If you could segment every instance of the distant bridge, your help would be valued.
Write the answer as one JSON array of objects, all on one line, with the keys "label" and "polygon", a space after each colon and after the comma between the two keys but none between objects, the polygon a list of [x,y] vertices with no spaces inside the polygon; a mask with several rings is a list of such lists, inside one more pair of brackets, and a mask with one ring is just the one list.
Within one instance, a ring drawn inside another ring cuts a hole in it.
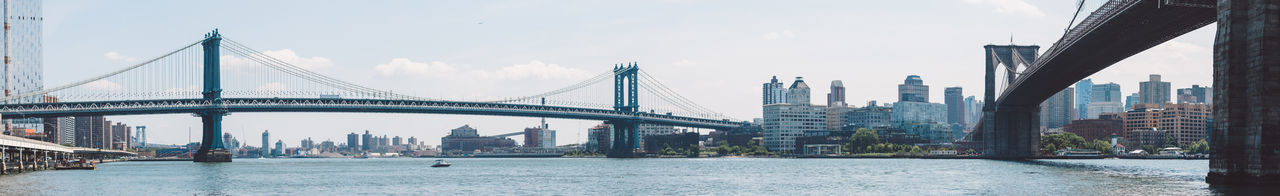
[{"label": "distant bridge", "polygon": [[[201,117],[203,124],[203,137],[200,148],[193,158],[198,162],[229,162],[231,157],[221,140],[223,115],[241,112],[343,112],[366,113],[416,113],[535,117],[593,120],[601,120],[615,126],[614,152],[609,153],[611,157],[631,157],[637,135],[636,128],[640,123],[715,129],[728,129],[747,125],[742,121],[737,121],[694,103],[658,81],[634,63],[614,65],[614,69],[573,85],[535,95],[505,99],[464,101],[418,97],[365,87],[319,74],[272,57],[222,36],[215,30],[201,40],[141,63],[100,76],[58,87],[8,96],[0,101],[0,114],[5,119],[80,116],[190,113]],[[648,104],[641,107],[642,100]]]}]

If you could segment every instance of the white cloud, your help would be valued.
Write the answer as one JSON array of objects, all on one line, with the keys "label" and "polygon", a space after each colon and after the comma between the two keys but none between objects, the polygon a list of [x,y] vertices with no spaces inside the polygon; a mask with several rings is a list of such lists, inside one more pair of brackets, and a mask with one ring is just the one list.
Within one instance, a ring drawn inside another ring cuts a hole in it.
[{"label": "white cloud", "polygon": [[288,89],[284,84],[277,82],[270,82],[272,83],[268,83],[260,85],[255,88],[258,91],[284,91]]},{"label": "white cloud", "polygon": [[104,80],[99,80],[95,81],[85,84],[87,88],[94,90],[105,91],[118,91],[123,90],[123,86],[117,83],[108,80],[102,79]]},{"label": "white cloud", "polygon": [[451,65],[443,62],[437,61],[426,63],[413,62],[412,60],[405,58],[396,58],[391,60],[389,63],[376,65],[375,70],[380,74],[386,76],[437,76],[451,74],[457,71],[454,65]]},{"label": "white cloud", "polygon": [[499,80],[518,80],[535,79],[540,80],[563,79],[584,79],[590,76],[589,72],[583,70],[561,66],[556,64],[549,64],[536,60],[523,64],[516,64],[500,68],[494,71],[475,69],[468,69],[469,66],[456,65],[438,61],[433,61],[428,63],[416,62],[406,58],[396,58],[387,63],[377,65],[373,68],[381,75],[387,76],[432,77],[457,77]]},{"label": "white cloud", "polygon": [[791,38],[795,37],[795,35],[792,31],[788,30],[782,30],[784,31],[776,32],[770,32],[765,34],[761,36],[761,39],[766,40],[775,40],[785,38]]},{"label": "white cloud", "polygon": [[[329,59],[324,57],[304,57],[300,56],[295,52],[290,49],[283,49],[281,50],[272,50],[264,51],[263,54],[279,60],[286,63],[308,70],[315,70],[330,68],[334,63]],[[222,66],[227,69],[238,69],[247,67],[258,63],[249,59],[237,56],[229,55],[223,55],[220,59]]]},{"label": "white cloud", "polygon": [[1046,15],[1041,9],[1022,0],[963,0],[966,2],[972,4],[984,5],[993,7],[995,13],[1009,14],[1018,14],[1036,17],[1042,17]]},{"label": "white cloud", "polygon": [[531,79],[547,80],[552,79],[584,79],[591,76],[589,72],[582,70],[560,66],[556,64],[547,64],[537,60],[533,60],[525,64],[517,64],[502,68],[495,72],[494,76],[498,79],[512,80]]},{"label": "white cloud", "polygon": [[108,52],[104,54],[104,58],[105,57],[110,60],[119,60],[129,62],[133,62],[137,60],[136,58],[122,55],[116,52],[112,51],[113,52]]}]

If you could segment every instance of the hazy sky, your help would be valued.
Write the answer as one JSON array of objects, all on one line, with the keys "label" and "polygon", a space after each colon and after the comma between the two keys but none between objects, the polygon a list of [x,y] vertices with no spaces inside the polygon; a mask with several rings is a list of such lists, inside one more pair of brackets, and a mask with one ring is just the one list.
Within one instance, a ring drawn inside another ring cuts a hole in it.
[{"label": "hazy sky", "polygon": [[[610,69],[615,63],[637,61],[642,68],[691,100],[743,121],[760,116],[760,85],[775,75],[790,84],[794,77],[803,76],[813,89],[813,103],[824,103],[830,80],[844,80],[850,104],[861,107],[867,100],[896,101],[896,87],[908,74],[920,75],[930,87],[930,101],[942,102],[943,87],[962,86],[966,95],[981,95],[983,78],[983,44],[1035,44],[1047,49],[1062,33],[1075,9],[1074,1],[1043,0],[812,1],[565,1],[543,2],[517,1],[224,1],[132,1],[128,3],[71,0],[44,2],[45,86],[57,86],[107,73],[193,42],[217,27],[225,36],[288,61],[345,81],[406,94],[434,97],[504,97],[530,95],[566,86]],[[448,130],[468,123],[483,135],[513,132],[538,124],[536,118],[449,115],[344,113],[236,113],[225,118],[224,128],[245,143],[258,146],[263,129],[294,147],[303,137],[344,142],[346,133],[368,130],[377,135],[414,136],[436,146]],[[1176,88],[1210,84],[1214,26],[1210,25],[1114,65],[1092,76],[1095,83],[1120,83],[1124,94],[1136,92],[1136,85],[1150,74],[1160,74]],[[107,117],[133,125],[147,125],[150,143],[186,143],[191,128],[191,140],[199,140],[199,119],[186,114]],[[558,130],[558,144],[582,142],[587,129],[600,121],[549,119],[552,128]],[[1086,7],[1081,19],[1101,2],[1096,1]]]}]

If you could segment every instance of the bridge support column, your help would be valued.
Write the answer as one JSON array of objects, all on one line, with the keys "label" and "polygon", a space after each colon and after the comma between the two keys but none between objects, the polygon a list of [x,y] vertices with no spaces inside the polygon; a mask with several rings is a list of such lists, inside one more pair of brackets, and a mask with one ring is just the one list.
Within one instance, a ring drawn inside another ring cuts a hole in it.
[{"label": "bridge support column", "polygon": [[637,143],[638,125],[639,123],[628,121],[607,121],[606,123],[613,126],[613,140],[610,144],[612,146],[607,154],[607,157],[612,158],[631,158],[636,157],[634,152],[636,148]]},{"label": "bridge support column", "polygon": [[984,147],[983,155],[987,158],[996,159],[1024,159],[1036,157],[1039,149],[1040,132],[1039,131],[1040,123],[1039,106],[999,106],[998,110],[994,111],[985,111],[984,120],[985,122],[983,135]]},{"label": "bridge support column", "polygon": [[1217,34],[1214,50],[1214,126],[1210,136],[1210,169],[1205,181],[1214,185],[1253,184],[1274,185],[1280,184],[1280,51],[1280,18],[1280,2],[1263,0],[1220,0],[1218,4]]},{"label": "bridge support column", "polygon": [[[222,118],[228,113],[226,111],[214,109],[199,113],[203,124],[203,137],[202,142],[197,154],[193,155],[193,161],[198,162],[231,162],[231,154],[227,150],[222,140]],[[221,101],[220,76],[220,44],[221,38],[216,30],[207,35],[201,44],[204,52],[203,57],[203,99],[210,102],[214,105],[220,105]]]},{"label": "bridge support column", "polygon": [[201,118],[203,123],[203,138],[200,147],[195,155],[193,155],[193,161],[198,162],[231,162],[232,157],[230,153],[225,147],[222,140],[222,133],[221,129],[222,122],[222,118],[225,112],[206,112],[201,114]]}]

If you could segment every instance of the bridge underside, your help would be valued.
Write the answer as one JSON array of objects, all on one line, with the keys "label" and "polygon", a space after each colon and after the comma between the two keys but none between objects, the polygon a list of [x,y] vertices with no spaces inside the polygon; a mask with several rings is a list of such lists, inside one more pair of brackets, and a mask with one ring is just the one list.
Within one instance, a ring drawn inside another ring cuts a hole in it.
[{"label": "bridge underside", "polygon": [[[1078,81],[1131,56],[1214,22],[1217,11],[1206,4],[1175,3],[1147,0],[1136,2],[1071,40],[1064,39],[1043,54],[998,97],[991,112],[985,114],[982,130],[985,156],[1002,159],[1015,158],[1035,158],[1038,152],[1039,130],[1039,105],[1047,98]],[[993,86],[988,83],[988,90]]]}]

